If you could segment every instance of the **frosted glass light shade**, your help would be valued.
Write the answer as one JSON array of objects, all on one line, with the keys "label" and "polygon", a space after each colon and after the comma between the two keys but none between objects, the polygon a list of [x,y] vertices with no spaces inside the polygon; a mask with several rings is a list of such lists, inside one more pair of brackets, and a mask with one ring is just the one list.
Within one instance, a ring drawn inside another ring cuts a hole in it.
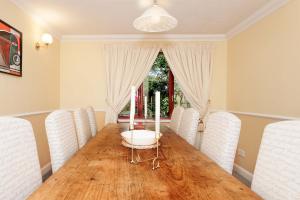
[{"label": "frosted glass light shade", "polygon": [[161,32],[170,30],[176,27],[178,22],[177,23],[177,19],[170,15],[168,12],[158,5],[155,4],[150,8],[145,11],[141,16],[134,20],[133,25],[136,29],[141,31],[148,32]]},{"label": "frosted glass light shade", "polygon": [[48,45],[53,43],[53,38],[50,34],[46,33],[44,33],[41,38],[41,40],[43,43]]}]

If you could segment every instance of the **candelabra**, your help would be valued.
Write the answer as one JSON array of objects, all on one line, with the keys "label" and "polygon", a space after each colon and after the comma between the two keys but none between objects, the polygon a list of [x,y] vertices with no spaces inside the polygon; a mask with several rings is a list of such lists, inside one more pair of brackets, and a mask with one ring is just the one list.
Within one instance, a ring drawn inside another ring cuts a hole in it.
[{"label": "candelabra", "polygon": [[[159,143],[160,135],[155,134],[156,143],[155,144],[156,152],[155,157],[148,158],[146,159],[142,159],[139,154],[138,151],[135,159],[134,153],[134,149],[136,148],[133,143],[133,130],[130,126],[131,138],[131,142],[130,146],[131,150],[131,159],[130,163],[133,164],[137,164],[148,161],[152,161],[152,170],[155,170],[159,168],[160,167],[159,158],[159,148],[160,144]],[[151,148],[152,150],[152,147]]]}]

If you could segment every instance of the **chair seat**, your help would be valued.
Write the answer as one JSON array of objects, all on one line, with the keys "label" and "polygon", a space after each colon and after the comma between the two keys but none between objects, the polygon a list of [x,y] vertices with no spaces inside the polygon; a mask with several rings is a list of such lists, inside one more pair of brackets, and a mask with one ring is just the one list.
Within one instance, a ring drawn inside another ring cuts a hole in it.
[{"label": "chair seat", "polygon": [[88,115],[85,109],[82,108],[75,110],[74,113],[73,112],[75,124],[76,129],[78,142],[79,148],[82,148],[92,136],[91,130],[89,122]]},{"label": "chair seat", "polygon": [[184,113],[184,108],[180,107],[182,106],[177,106],[173,111],[171,118],[170,124],[169,126],[172,130],[178,134],[178,130],[181,122],[182,116],[183,111]]},{"label": "chair seat", "polygon": [[182,116],[182,117],[178,131],[179,135],[185,139],[189,144],[194,145],[195,145],[196,136],[198,128],[199,120],[200,116],[199,112],[192,108],[187,108],[189,109],[184,110]]},{"label": "chair seat", "polygon": [[268,125],[265,129],[260,147],[255,169],[251,188],[264,199],[269,200],[293,200],[300,199],[300,121],[284,121],[271,124]]},{"label": "chair seat", "polygon": [[90,106],[86,108],[86,111],[88,115],[89,123],[91,131],[93,138],[96,135],[98,127],[97,129],[96,117],[95,112],[95,111],[93,107]]},{"label": "chair seat", "polygon": [[239,139],[241,125],[241,121],[234,115],[230,113],[226,112],[216,112],[209,115],[203,135],[201,147],[201,151],[214,161],[229,173],[231,174],[233,169],[234,160]]},{"label": "chair seat", "polygon": [[75,154],[78,149],[78,145],[76,136],[76,132],[72,114],[70,112],[63,110],[57,110],[48,115],[45,121],[47,135],[49,146],[51,161],[52,167],[52,171],[55,172],[73,155]]},{"label": "chair seat", "polygon": [[21,200],[25,199],[35,190],[41,185],[42,181],[40,166],[36,147],[36,143],[32,127],[29,121],[23,119],[8,117],[0,117],[0,199],[7,200]]}]

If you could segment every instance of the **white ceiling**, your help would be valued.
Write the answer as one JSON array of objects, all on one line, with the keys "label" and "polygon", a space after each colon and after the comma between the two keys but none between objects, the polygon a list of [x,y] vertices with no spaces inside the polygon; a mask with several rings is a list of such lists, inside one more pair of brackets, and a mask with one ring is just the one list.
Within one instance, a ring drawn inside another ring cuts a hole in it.
[{"label": "white ceiling", "polygon": [[[137,34],[141,33],[133,28],[132,23],[134,19],[142,14],[144,10],[151,5],[152,0],[12,0],[19,6],[45,23],[53,30],[62,35],[91,35],[114,34]],[[174,29],[168,32],[168,34],[225,34],[237,25],[261,8],[273,0],[158,0],[158,3],[164,7],[169,13],[178,19],[178,26]]]}]

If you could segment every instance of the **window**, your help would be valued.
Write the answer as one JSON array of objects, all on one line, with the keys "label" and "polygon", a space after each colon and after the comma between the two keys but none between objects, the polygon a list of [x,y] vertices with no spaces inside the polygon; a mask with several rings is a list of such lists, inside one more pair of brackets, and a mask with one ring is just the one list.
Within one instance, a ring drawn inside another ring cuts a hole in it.
[{"label": "window", "polygon": [[[180,105],[184,107],[190,107],[190,104],[186,100],[182,92],[171,71],[164,55],[161,51],[155,61],[148,75],[137,91],[136,96],[136,118],[144,118],[144,96],[147,96],[147,111],[149,119],[154,118],[155,114],[155,91],[160,91],[161,95],[161,118],[170,118],[175,105]],[[119,114],[119,118],[128,118],[130,111],[130,101],[124,108],[122,112]]]}]

